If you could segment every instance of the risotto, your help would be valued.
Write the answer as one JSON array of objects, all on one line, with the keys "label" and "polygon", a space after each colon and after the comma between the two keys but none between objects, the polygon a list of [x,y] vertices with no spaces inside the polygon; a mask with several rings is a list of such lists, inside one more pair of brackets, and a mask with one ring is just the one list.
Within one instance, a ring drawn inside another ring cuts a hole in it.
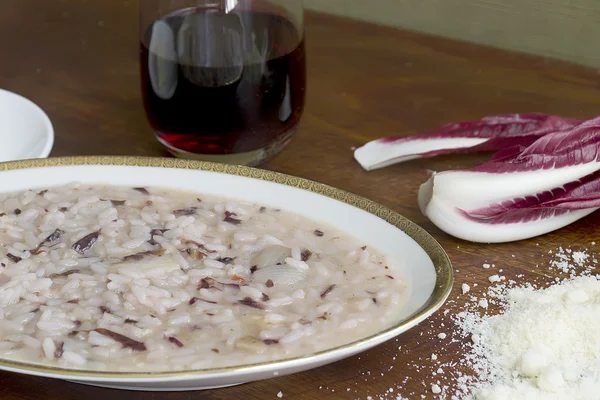
[{"label": "risotto", "polygon": [[78,369],[145,372],[202,369],[266,362],[302,356],[361,339],[395,323],[409,290],[388,259],[343,233],[293,213],[232,200],[155,188],[74,185],[0,195],[0,358]]}]

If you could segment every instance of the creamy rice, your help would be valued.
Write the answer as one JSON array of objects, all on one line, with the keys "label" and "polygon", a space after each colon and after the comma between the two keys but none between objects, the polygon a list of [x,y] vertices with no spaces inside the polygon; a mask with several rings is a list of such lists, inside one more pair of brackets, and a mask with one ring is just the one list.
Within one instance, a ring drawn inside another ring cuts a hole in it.
[{"label": "creamy rice", "polygon": [[71,185],[62,187],[0,195],[0,358],[85,369],[123,371],[158,371],[222,367],[283,359],[312,353],[363,338],[395,323],[408,289],[384,256],[342,233],[295,214],[231,200],[151,188]]}]

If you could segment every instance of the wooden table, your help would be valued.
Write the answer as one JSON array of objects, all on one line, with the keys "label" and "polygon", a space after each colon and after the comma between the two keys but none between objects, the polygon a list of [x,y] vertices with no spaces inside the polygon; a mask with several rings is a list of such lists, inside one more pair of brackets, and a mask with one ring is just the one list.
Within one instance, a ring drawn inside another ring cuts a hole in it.
[{"label": "wooden table", "polygon": [[[510,279],[523,272],[526,280],[536,275],[535,265],[544,261],[544,254],[560,245],[586,247],[594,240],[600,243],[600,233],[593,228],[600,222],[600,215],[595,214],[555,233],[517,243],[497,245],[470,244],[445,235],[420,214],[416,202],[417,187],[427,179],[427,171],[472,166],[489,155],[451,156],[411,162],[367,173],[353,159],[351,149],[379,136],[414,134],[450,121],[467,120],[493,114],[535,111],[571,116],[588,116],[600,113],[600,82],[598,71],[528,56],[317,14],[308,13],[306,21],[309,90],[306,111],[298,133],[292,144],[265,168],[320,181],[371,198],[400,212],[430,231],[445,247],[456,268],[456,286],[445,309],[451,310],[446,317],[442,312],[398,338],[362,355],[308,372],[230,388],[200,392],[168,393],[129,392],[89,387],[65,382],[0,372],[0,399],[175,399],[275,399],[281,390],[285,399],[365,399],[369,394],[375,398],[393,388],[384,398],[394,399],[399,392],[412,399],[424,394],[431,399],[430,384],[439,379],[442,385],[451,384],[450,373],[434,378],[434,363],[427,362],[433,351],[446,361],[459,360],[458,346],[436,338],[437,332],[453,332],[451,316],[465,304],[459,290],[462,283],[485,285],[491,272],[480,267],[484,262],[493,263]],[[137,0],[3,0],[0,13],[0,87],[28,96],[48,112],[55,126],[56,140],[52,155],[166,155],[153,137],[141,105],[138,78]]]}]

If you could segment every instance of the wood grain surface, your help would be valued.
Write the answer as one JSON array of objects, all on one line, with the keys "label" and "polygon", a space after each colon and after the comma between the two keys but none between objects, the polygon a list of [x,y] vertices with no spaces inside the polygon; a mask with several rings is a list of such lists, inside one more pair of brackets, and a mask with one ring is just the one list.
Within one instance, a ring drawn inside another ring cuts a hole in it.
[{"label": "wood grain surface", "polygon": [[[596,213],[560,231],[531,240],[499,245],[472,244],[448,237],[419,213],[415,193],[430,171],[472,166],[490,155],[448,156],[411,162],[365,173],[353,159],[351,148],[381,136],[406,135],[433,128],[450,121],[467,120],[497,113],[538,111],[569,116],[589,116],[600,113],[600,80],[597,71],[566,64],[319,14],[309,13],[306,19],[308,70],[308,101],[302,123],[292,144],[264,168],[312,179],[368,197],[398,211],[430,231],[446,249],[455,267],[455,288],[446,306],[423,324],[369,352],[311,371],[225,389],[200,392],[164,393],[130,392],[90,387],[59,381],[0,372],[0,400],[126,399],[178,400],[197,399],[275,399],[281,390],[284,399],[365,399],[369,396],[395,399],[398,392],[409,398],[435,398],[430,391],[430,384],[439,380],[441,385],[449,385],[456,369],[434,377],[435,363],[429,361],[433,352],[445,361],[460,361],[460,344],[437,339],[438,332],[453,333],[452,315],[462,308],[466,299],[460,293],[461,283],[480,284],[473,291],[484,289],[492,272],[481,267],[484,262],[495,264],[507,278],[523,280],[551,277],[540,267],[548,258],[548,251],[562,245],[577,248],[591,247],[592,240],[600,243],[600,215]],[[77,155],[166,155],[151,133],[139,97],[137,2],[117,0],[3,0],[0,10],[0,87],[29,97],[47,111],[55,126],[56,141],[52,156]]]}]

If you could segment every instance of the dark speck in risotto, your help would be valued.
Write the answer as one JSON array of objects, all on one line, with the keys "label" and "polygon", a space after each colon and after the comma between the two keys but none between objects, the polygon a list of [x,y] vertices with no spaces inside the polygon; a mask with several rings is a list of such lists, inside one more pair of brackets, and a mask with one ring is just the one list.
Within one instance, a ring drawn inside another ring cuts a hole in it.
[{"label": "dark speck in risotto", "polygon": [[226,211],[225,214],[223,221],[229,223],[229,224],[238,225],[242,223],[242,222],[240,219],[234,218],[237,217],[237,214],[232,212]]},{"label": "dark speck in risotto", "polygon": [[176,216],[190,216],[195,214],[197,208],[195,207],[190,207],[188,208],[180,209],[173,211],[173,214]]},{"label": "dark speck in risotto", "polygon": [[91,249],[99,238],[100,236],[100,231],[96,231],[98,232],[93,232],[85,236],[73,244],[72,248],[78,253],[82,254]]},{"label": "dark speck in risotto", "polygon": [[7,254],[8,259],[14,263],[19,263],[22,259],[23,258],[14,255],[10,253]]},{"label": "dark speck in risotto", "polygon": [[171,343],[172,343],[178,347],[184,347],[184,345],[180,340],[175,337],[171,336],[172,337],[168,337],[168,341]]},{"label": "dark speck in risotto", "polygon": [[146,188],[142,187],[135,187],[137,188],[133,188],[133,190],[137,191],[145,195],[150,195],[149,191]]}]

